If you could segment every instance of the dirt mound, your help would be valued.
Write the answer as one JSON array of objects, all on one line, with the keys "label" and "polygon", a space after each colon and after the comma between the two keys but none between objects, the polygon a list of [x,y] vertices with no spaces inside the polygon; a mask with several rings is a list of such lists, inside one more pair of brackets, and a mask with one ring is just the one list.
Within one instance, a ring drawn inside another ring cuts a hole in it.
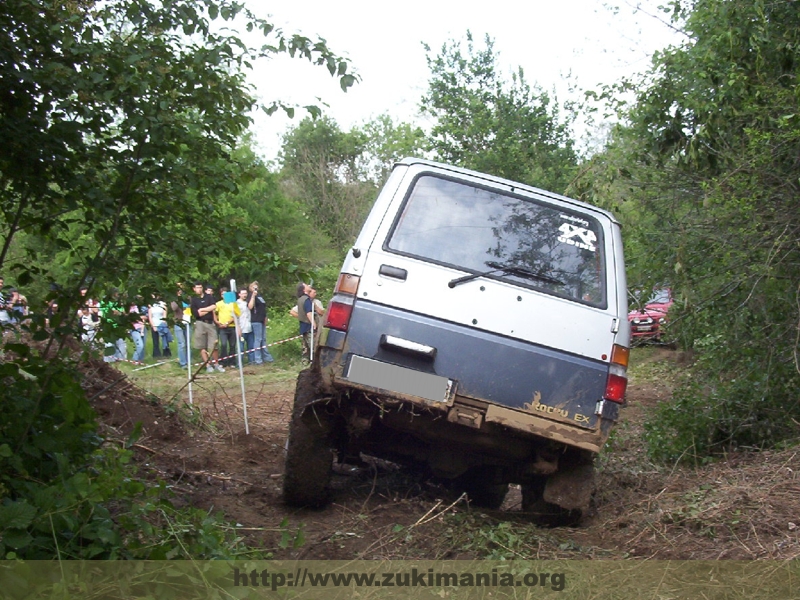
[{"label": "dirt mound", "polygon": [[293,383],[248,390],[249,435],[245,435],[240,400],[216,387],[199,387],[191,413],[181,403],[165,404],[134,385],[115,367],[94,361],[85,368],[85,386],[109,437],[124,441],[138,421],[142,423],[142,435],[134,446],[138,463],[166,480],[177,495],[176,502],[223,512],[249,544],[271,551],[276,558],[340,559],[455,558],[482,557],[495,550],[505,555],[529,558],[609,558],[648,557],[670,559],[800,557],[800,479],[800,450],[736,454],[712,464],[694,468],[657,466],[648,462],[641,439],[641,423],[648,407],[669,399],[669,392],[655,380],[632,384],[615,440],[600,457],[593,515],[580,527],[547,529],[536,527],[520,509],[520,492],[513,485],[501,511],[475,510],[446,489],[386,463],[373,461],[360,468],[341,468],[335,473],[333,503],[318,511],[290,509],[281,502],[284,445],[293,396]]},{"label": "dirt mound", "polygon": [[158,398],[154,397],[132,383],[127,376],[107,363],[100,360],[92,360],[83,364],[82,369],[83,378],[82,385],[98,415],[102,426],[107,433],[118,439],[128,439],[137,423],[141,423],[142,438],[158,440],[162,442],[179,441],[186,437],[186,432],[176,414],[167,412]]},{"label": "dirt mound", "polygon": [[611,545],[631,556],[652,557],[663,559],[737,559],[771,558],[792,559],[800,556],[799,520],[800,516],[800,452],[796,449],[777,452],[737,453],[715,463],[696,468],[655,469],[648,472],[613,468],[600,473],[599,517],[592,527],[594,538],[604,546]]}]

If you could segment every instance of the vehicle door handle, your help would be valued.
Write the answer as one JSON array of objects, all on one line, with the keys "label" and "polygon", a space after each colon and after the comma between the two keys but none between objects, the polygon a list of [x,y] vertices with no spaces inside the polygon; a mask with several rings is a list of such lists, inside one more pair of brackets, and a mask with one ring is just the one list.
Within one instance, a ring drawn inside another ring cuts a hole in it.
[{"label": "vehicle door handle", "polygon": [[382,334],[380,340],[380,346],[386,348],[405,354],[428,359],[433,360],[436,355],[437,349],[434,347],[386,334]]},{"label": "vehicle door handle", "polygon": [[384,264],[382,264],[379,270],[379,274],[385,276],[403,281],[405,281],[407,277],[407,270],[400,268]]}]

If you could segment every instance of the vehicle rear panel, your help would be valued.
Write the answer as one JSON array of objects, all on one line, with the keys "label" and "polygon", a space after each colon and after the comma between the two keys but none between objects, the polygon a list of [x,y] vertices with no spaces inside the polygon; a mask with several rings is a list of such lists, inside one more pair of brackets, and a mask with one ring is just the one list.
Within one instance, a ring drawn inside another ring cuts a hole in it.
[{"label": "vehicle rear panel", "polygon": [[[489,402],[590,429],[597,427],[596,407],[603,395],[608,369],[606,364],[504,336],[358,299],[355,303],[343,355],[334,378],[341,382],[351,382],[351,365],[354,357],[363,357],[448,379],[453,382],[452,392],[441,397],[441,404],[451,404],[454,396]],[[384,342],[388,336],[409,341],[435,349],[433,357],[419,355]]]},{"label": "vehicle rear panel", "polygon": [[[541,417],[561,430],[550,439],[564,439],[563,426],[580,428],[587,436],[581,446],[597,450],[617,414],[618,404],[603,403],[614,345],[628,346],[630,338],[619,226],[609,213],[563,197],[509,182],[422,161],[403,162],[391,174],[341,272],[361,279],[355,294],[344,299],[353,308],[345,331],[324,330],[320,350],[321,371],[329,384],[346,389],[359,388],[391,400],[416,402],[444,410],[464,400],[485,407],[486,420],[534,433]],[[525,262],[530,270],[550,262],[562,271],[539,271],[543,276],[510,277],[507,272],[484,273],[495,259],[509,263]],[[423,181],[425,208],[414,214],[410,209],[418,181]],[[575,257],[580,250],[582,263],[564,261],[565,252]],[[562,267],[578,264],[581,280]],[[494,211],[495,202],[506,203],[504,211]],[[558,285],[547,284],[548,272],[557,281]],[[463,183],[467,191],[453,190]],[[520,423],[514,424],[514,414],[520,415]],[[457,211],[474,218],[454,216]],[[537,246],[537,235],[546,240]]]}]

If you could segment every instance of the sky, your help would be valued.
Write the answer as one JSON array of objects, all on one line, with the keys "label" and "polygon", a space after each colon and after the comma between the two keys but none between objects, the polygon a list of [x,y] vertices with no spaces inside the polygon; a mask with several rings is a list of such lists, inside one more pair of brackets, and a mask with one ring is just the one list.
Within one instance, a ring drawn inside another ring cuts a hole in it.
[{"label": "sky", "polygon": [[[324,103],[323,109],[344,131],[386,112],[396,119],[425,126],[427,121],[418,115],[418,104],[425,90],[429,75],[423,43],[428,44],[435,56],[447,40],[464,40],[468,29],[481,48],[486,34],[494,39],[499,66],[506,75],[522,66],[527,81],[555,94],[560,102],[574,98],[569,82],[583,89],[596,89],[599,84],[609,84],[648,67],[654,51],[679,42],[678,35],[665,24],[665,16],[657,10],[658,0],[610,0],[492,0],[481,2],[442,0],[407,0],[393,3],[357,0],[301,0],[267,3],[262,0],[245,0],[251,9],[289,34],[297,32],[312,38],[323,37],[335,53],[348,57],[362,81],[344,93],[325,68],[312,66],[306,61],[281,57],[259,62],[249,78],[260,101],[267,104],[277,99],[300,105]],[[268,161],[276,158],[283,133],[302,119],[305,111],[298,111],[294,119],[289,119],[280,111],[269,117],[260,112],[254,114],[253,132],[257,148]],[[586,138],[593,133],[584,129],[576,135]]]}]

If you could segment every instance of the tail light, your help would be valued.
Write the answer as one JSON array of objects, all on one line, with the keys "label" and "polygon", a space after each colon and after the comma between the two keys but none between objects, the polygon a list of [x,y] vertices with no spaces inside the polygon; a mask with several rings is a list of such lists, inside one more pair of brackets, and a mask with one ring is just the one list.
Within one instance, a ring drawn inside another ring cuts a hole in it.
[{"label": "tail light", "polygon": [[343,331],[347,331],[352,311],[353,303],[352,305],[353,298],[349,298],[344,296],[338,298],[334,296],[329,304],[326,320],[324,326],[333,329]]},{"label": "tail light", "polygon": [[630,350],[628,348],[615,344],[612,349],[610,365],[604,397],[607,400],[620,403],[624,400],[625,393],[627,385],[627,372]]},{"label": "tail light", "polygon": [[340,275],[334,290],[334,294],[329,304],[324,327],[341,331],[347,331],[352,313],[353,305],[361,277],[344,273]]}]

